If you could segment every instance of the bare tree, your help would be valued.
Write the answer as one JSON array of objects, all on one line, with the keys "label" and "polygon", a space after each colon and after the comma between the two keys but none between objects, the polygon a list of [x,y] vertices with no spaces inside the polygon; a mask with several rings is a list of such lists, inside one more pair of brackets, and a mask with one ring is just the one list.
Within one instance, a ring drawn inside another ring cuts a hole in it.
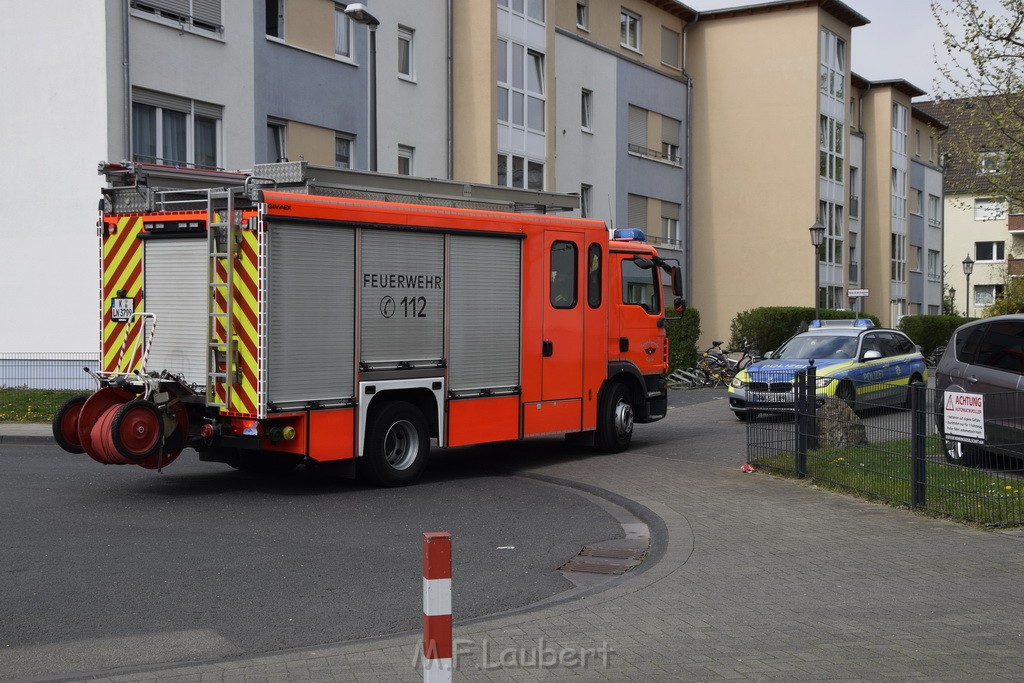
[{"label": "bare tree", "polygon": [[944,58],[936,54],[936,64],[947,83],[937,88],[936,114],[952,127],[942,139],[952,172],[962,174],[965,183],[1007,200],[1012,211],[1024,210],[1024,0],[932,0],[931,11],[944,35]]}]

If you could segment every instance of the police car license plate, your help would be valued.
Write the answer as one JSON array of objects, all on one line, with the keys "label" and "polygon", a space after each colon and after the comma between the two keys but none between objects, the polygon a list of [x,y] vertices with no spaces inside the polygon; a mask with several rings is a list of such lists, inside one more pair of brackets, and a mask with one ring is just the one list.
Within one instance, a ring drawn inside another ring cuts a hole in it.
[{"label": "police car license plate", "polygon": [[755,393],[752,398],[754,402],[763,403],[783,403],[790,399],[790,395],[786,393]]}]

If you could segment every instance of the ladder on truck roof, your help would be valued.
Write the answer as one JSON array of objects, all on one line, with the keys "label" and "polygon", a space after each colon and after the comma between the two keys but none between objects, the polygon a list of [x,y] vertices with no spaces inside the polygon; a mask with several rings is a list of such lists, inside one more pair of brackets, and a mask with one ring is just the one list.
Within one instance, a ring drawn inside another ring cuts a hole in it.
[{"label": "ladder on truck roof", "polygon": [[234,262],[239,252],[241,237],[235,214],[235,196],[241,192],[241,188],[207,190],[208,297],[206,405],[228,409],[231,405],[232,385],[240,381],[237,341],[234,333],[233,318],[234,284]]}]

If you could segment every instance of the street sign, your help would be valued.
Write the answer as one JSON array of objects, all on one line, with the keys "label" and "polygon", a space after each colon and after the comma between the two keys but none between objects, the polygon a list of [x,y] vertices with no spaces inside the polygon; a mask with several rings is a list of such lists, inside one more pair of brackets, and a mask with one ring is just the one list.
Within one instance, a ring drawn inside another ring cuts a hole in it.
[{"label": "street sign", "polygon": [[984,410],[984,395],[949,391],[945,391],[943,398],[944,413],[943,417],[945,437],[952,437],[956,440],[978,443],[984,443],[985,439]]},{"label": "street sign", "polygon": [[859,289],[848,289],[848,297],[853,298],[863,298],[869,296],[869,289],[865,288]]}]

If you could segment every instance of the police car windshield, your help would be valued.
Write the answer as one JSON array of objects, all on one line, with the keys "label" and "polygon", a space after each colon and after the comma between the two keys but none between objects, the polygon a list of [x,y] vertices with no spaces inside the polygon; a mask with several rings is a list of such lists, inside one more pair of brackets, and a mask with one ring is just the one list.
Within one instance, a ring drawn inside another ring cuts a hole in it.
[{"label": "police car windshield", "polygon": [[783,359],[851,359],[855,357],[857,346],[857,337],[849,336],[839,336],[819,334],[794,336],[781,347],[773,357]]}]

